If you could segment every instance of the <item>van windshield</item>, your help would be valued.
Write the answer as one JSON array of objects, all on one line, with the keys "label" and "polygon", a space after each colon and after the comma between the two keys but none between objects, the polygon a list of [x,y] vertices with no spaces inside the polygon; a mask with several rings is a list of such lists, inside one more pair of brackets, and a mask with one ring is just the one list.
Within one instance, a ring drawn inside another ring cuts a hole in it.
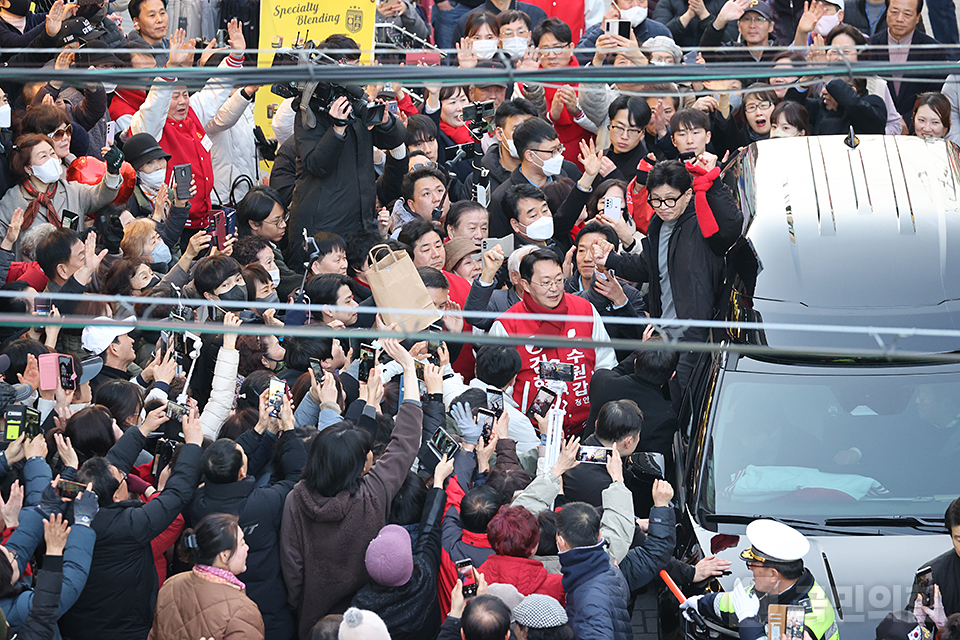
[{"label": "van windshield", "polygon": [[898,370],[897,375],[850,375],[847,369],[844,375],[777,375],[735,372],[726,373],[706,451],[706,467],[702,505],[709,513],[817,518],[856,516],[916,516],[922,518],[942,518],[947,505],[960,494],[960,372],[924,375]]}]

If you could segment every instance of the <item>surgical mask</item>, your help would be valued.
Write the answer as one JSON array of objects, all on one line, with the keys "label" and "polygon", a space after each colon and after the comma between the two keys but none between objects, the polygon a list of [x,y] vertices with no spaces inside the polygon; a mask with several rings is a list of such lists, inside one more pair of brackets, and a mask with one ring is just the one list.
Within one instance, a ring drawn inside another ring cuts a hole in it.
[{"label": "surgical mask", "polygon": [[506,142],[506,148],[509,154],[515,159],[519,159],[519,155],[515,144],[513,140],[508,139]]},{"label": "surgical mask", "polygon": [[815,26],[815,32],[820,35],[825,37],[836,27],[840,24],[839,11],[831,15],[824,15],[820,18],[818,20]]},{"label": "surgical mask", "polygon": [[770,131],[770,138],[784,138],[795,137],[796,134],[787,133],[787,132],[781,129],[775,129]]},{"label": "surgical mask", "polygon": [[11,124],[11,108],[9,104],[0,105],[0,128],[9,128]]},{"label": "surgical mask", "polygon": [[498,48],[497,40],[479,40],[472,43],[472,51],[476,54],[479,59],[486,60],[493,58]]},{"label": "surgical mask", "polygon": [[79,403],[77,404],[73,404],[69,405],[71,412],[75,413],[89,406],[89,403]]},{"label": "surgical mask", "polygon": [[218,295],[218,298],[222,301],[245,302],[248,298],[246,287],[238,284],[231,289]]},{"label": "surgical mask", "polygon": [[502,48],[506,54],[512,57],[521,57],[526,53],[528,46],[528,42],[526,38],[520,37],[510,37],[502,40]]},{"label": "surgical mask", "polygon": [[142,291],[150,289],[155,286],[160,282],[161,278],[155,273],[151,274],[151,279],[142,289]]},{"label": "surgical mask", "polygon": [[536,241],[545,241],[551,238],[554,233],[554,225],[552,216],[542,216],[525,228],[525,235],[530,239]]},{"label": "surgical mask", "polygon": [[275,287],[279,285],[281,277],[280,276],[280,272],[279,268],[271,270],[268,270],[268,274],[270,275],[272,283]]},{"label": "surgical mask", "polygon": [[170,250],[166,243],[161,240],[151,252],[151,258],[154,264],[168,264],[172,259],[171,251]]},{"label": "surgical mask", "polygon": [[116,91],[117,85],[116,83],[101,82],[107,94],[113,93]]},{"label": "surgical mask", "polygon": [[653,60],[649,63],[654,66],[667,66],[670,64],[666,61],[662,60]]},{"label": "surgical mask", "polygon": [[620,9],[618,7],[621,19],[630,21],[632,27],[635,28],[643,23],[647,16],[648,11],[647,7],[634,7],[627,9]]},{"label": "surgical mask", "polygon": [[273,291],[265,297],[256,299],[257,302],[266,303],[278,303],[280,302],[278,294],[276,291]]},{"label": "surgical mask", "polygon": [[729,94],[729,99],[731,111],[735,111],[739,109],[742,104],[743,98],[742,94],[733,93]]},{"label": "surgical mask", "polygon": [[33,175],[39,180],[45,184],[51,184],[60,180],[62,165],[60,159],[56,157],[52,157],[39,166],[31,165]]},{"label": "surgical mask", "polygon": [[564,158],[561,154],[558,154],[545,161],[540,165],[543,172],[546,176],[556,176],[560,174],[562,169]]},{"label": "surgical mask", "polygon": [[158,191],[163,184],[166,172],[165,168],[149,172],[139,172],[139,181],[142,187],[154,192]]}]

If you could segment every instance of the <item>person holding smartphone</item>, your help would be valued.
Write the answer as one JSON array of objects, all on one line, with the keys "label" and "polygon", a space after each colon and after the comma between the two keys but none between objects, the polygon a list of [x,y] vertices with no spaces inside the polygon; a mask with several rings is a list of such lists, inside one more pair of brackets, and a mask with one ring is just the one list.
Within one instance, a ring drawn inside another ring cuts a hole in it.
[{"label": "person holding smartphone", "polygon": [[[950,536],[953,548],[928,562],[918,569],[908,607],[912,607],[921,624],[928,620],[940,631],[946,624],[946,619],[953,614],[960,613],[960,497],[949,505],[944,515],[944,525]],[[927,575],[926,585],[921,579]]]}]

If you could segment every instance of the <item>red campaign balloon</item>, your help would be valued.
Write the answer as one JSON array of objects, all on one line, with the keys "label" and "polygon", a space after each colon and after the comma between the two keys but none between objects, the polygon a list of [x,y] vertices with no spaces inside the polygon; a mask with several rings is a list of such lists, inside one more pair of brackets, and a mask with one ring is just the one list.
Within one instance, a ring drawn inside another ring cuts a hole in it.
[{"label": "red campaign balloon", "polygon": [[[106,171],[106,163],[92,156],[83,156],[75,159],[67,169],[67,180],[89,185],[99,184]],[[120,205],[125,204],[131,196],[136,183],[136,171],[128,162],[123,162],[120,173],[123,180],[117,196],[112,203]]]}]

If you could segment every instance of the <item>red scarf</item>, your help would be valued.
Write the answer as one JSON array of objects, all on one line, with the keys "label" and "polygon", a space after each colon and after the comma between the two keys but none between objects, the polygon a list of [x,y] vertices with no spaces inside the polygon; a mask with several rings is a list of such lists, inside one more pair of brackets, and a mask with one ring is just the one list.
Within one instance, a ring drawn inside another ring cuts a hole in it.
[{"label": "red scarf", "polygon": [[[559,305],[552,309],[548,309],[540,305],[533,300],[532,296],[525,292],[522,299],[525,306],[530,314],[544,314],[567,315],[568,309],[566,295],[563,296]],[[565,325],[565,321],[542,320],[538,320],[542,327],[549,327],[548,331],[538,331],[536,335],[559,335],[563,330]]]},{"label": "red scarf", "polygon": [[454,127],[441,120],[440,123],[440,129],[457,144],[463,144],[470,143],[474,141],[467,127],[463,126]]},{"label": "red scarf", "polygon": [[34,199],[28,205],[24,214],[23,229],[29,229],[35,220],[38,210],[42,206],[47,210],[47,221],[51,223],[56,227],[60,227],[62,223],[61,218],[54,206],[52,200],[58,189],[59,183],[56,182],[49,186],[46,192],[42,194],[36,189],[28,179],[21,186],[25,193]]},{"label": "red scarf", "polygon": [[[637,228],[641,232],[646,235],[650,220],[652,219],[654,212],[647,200],[648,194],[645,184],[640,184],[637,191],[637,176],[630,181],[626,190],[626,201],[628,212],[633,218]],[[645,158],[643,158],[638,165],[637,169],[647,174],[654,166]]]},{"label": "red scarf", "polygon": [[720,174],[720,167],[715,167],[709,171],[702,167],[688,162],[685,165],[689,173],[693,175],[693,189],[695,196],[695,211],[702,234],[706,239],[719,232],[719,227],[711,208],[707,200],[706,193]]}]

